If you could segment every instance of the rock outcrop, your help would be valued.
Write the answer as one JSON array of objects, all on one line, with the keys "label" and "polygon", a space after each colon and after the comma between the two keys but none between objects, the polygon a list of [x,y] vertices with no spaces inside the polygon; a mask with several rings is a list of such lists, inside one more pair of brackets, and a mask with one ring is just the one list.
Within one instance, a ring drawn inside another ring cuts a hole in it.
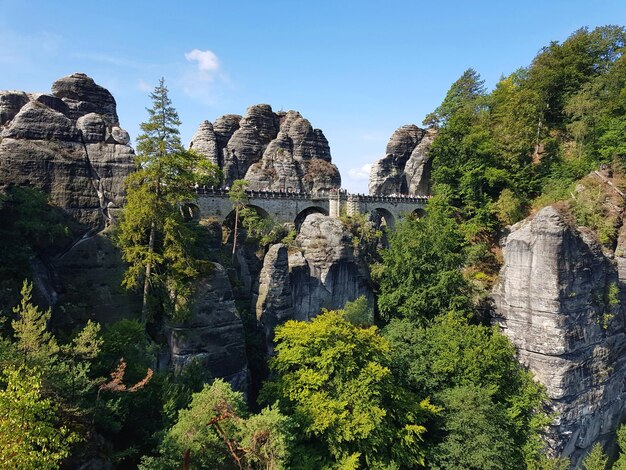
[{"label": "rock outcrop", "polygon": [[51,94],[0,91],[0,189],[12,185],[28,185],[37,186],[49,194],[52,203],[63,208],[76,219],[90,229],[101,229],[114,215],[114,208],[123,205],[125,195],[123,180],[134,168],[134,152],[130,146],[128,133],[119,127],[115,100],[109,92],[84,74],[76,73],[53,82]]},{"label": "rock outcrop", "polygon": [[141,298],[138,292],[132,292],[121,286],[126,267],[121,258],[121,253],[112,240],[112,229],[108,228],[102,232],[80,239],[68,250],[48,261],[55,278],[54,284],[59,296],[59,302],[50,303],[55,306],[53,318],[55,327],[69,331],[91,320],[107,325],[123,319],[134,318],[138,320],[141,309]]},{"label": "rock outcrop", "polygon": [[329,145],[321,130],[312,128],[311,124],[298,113],[294,111],[274,113],[269,105],[255,105],[248,108],[245,116],[227,115],[217,119],[213,124],[207,121],[202,122],[193,138],[190,147],[223,169],[225,177],[224,186],[230,186],[235,179],[245,179],[250,182],[249,189],[259,190],[310,191],[326,190],[340,187],[341,181],[337,168],[332,164]]},{"label": "rock outcrop", "polygon": [[319,214],[311,214],[305,220],[296,239],[296,249],[289,256],[289,263],[293,311],[295,320],[309,320],[319,314],[322,308],[331,309],[343,308],[347,301],[351,301],[362,295],[372,300],[373,294],[365,273],[361,271],[355,259],[351,236],[344,228],[340,220]]},{"label": "rock outcrop", "polygon": [[172,365],[178,370],[193,360],[199,361],[212,377],[220,377],[230,382],[236,390],[245,391],[248,385],[249,376],[248,372],[243,324],[236,307],[231,287],[225,269],[220,265],[214,262],[214,271],[207,276],[196,281],[195,292],[190,302],[190,319],[183,323],[169,326],[169,340]]},{"label": "rock outcrop", "polygon": [[384,157],[373,164],[370,172],[369,193],[373,195],[407,194],[416,195],[428,195],[430,191],[430,180],[431,162],[428,156],[428,151],[435,136],[435,130],[425,130],[413,125],[405,125],[396,130],[388,142]]},{"label": "rock outcrop", "polygon": [[273,347],[273,334],[275,327],[293,318],[292,289],[290,280],[288,250],[285,244],[276,244],[269,249],[265,257],[259,280],[259,286],[256,307],[257,319],[264,330],[268,346],[268,353],[271,354]]},{"label": "rock outcrop", "polygon": [[494,294],[496,319],[518,350],[519,358],[546,387],[556,418],[551,427],[547,442],[554,453],[571,457],[574,466],[596,441],[608,441],[623,417],[626,395],[623,385],[626,375],[626,335],[624,331],[626,300],[624,293],[624,265],[618,246],[617,263],[605,255],[592,234],[585,229],[579,229],[568,224],[565,217],[553,207],[545,207],[534,216],[513,226],[504,248],[504,263]]}]

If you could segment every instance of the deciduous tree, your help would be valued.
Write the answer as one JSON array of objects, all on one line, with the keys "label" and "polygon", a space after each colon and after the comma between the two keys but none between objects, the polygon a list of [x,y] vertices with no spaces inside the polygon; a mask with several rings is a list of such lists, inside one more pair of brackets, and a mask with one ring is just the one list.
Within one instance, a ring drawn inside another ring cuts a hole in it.
[{"label": "deciduous tree", "polygon": [[[348,462],[368,468],[384,468],[385,464],[412,467],[424,464],[426,449],[424,442],[425,424],[436,410],[426,401],[421,401],[395,383],[391,373],[389,344],[378,332],[376,327],[361,328],[349,322],[342,311],[328,311],[307,322],[290,321],[275,330],[276,354],[270,364],[275,377],[263,388],[262,397],[270,402],[278,400],[282,411],[294,416],[308,453],[320,455],[326,464]],[[324,466],[318,461],[318,468]]]}]

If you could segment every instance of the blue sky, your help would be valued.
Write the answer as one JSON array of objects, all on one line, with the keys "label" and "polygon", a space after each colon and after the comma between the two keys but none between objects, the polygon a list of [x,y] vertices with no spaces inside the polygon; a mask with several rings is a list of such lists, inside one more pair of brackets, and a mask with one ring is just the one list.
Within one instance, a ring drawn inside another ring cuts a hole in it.
[{"label": "blue sky", "polygon": [[298,109],[316,128],[321,128],[330,142],[334,162],[339,166],[345,187],[354,192],[367,192],[367,165],[382,156],[387,140],[397,127],[411,123],[420,124],[424,116],[440,103],[451,83],[469,67],[475,68],[491,88],[501,76],[529,63],[540,48],[555,40],[561,41],[579,27],[626,23],[626,2],[622,0],[464,1],[296,1],[153,1],[147,2],[110,0],[106,2],[0,0],[0,89],[48,91],[53,80],[77,71],[86,73],[114,93],[122,126],[135,138],[150,102],[148,94],[162,75],[183,123],[180,134],[187,144],[200,122],[228,113],[243,114],[250,104],[268,103],[276,110]]}]

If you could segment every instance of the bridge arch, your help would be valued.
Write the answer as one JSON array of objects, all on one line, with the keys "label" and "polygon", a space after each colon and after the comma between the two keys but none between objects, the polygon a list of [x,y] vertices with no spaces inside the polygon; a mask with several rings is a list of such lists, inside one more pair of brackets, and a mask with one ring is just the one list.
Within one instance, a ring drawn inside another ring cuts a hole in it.
[{"label": "bridge arch", "polygon": [[298,233],[302,224],[308,215],[312,214],[317,213],[324,215],[328,215],[328,211],[321,207],[315,206],[311,206],[304,209],[298,213],[294,221],[295,228]]},{"label": "bridge arch", "polygon": [[389,229],[393,229],[395,225],[395,218],[393,214],[388,210],[384,208],[379,207],[372,210],[370,214],[371,219],[377,228],[384,226],[388,227]]},{"label": "bridge arch", "polygon": [[411,212],[412,216],[418,219],[420,219],[426,216],[426,211],[422,208],[418,208],[414,210]]}]

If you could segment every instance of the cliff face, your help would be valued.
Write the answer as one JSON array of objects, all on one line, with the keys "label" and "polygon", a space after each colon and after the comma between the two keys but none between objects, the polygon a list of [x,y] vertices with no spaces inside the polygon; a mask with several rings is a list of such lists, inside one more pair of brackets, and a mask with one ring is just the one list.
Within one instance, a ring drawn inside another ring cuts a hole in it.
[{"label": "cliff face", "polygon": [[124,199],[123,180],[133,169],[134,152],[130,146],[128,133],[119,127],[115,101],[112,95],[84,74],[77,73],[57,80],[52,86],[52,92],[48,94],[0,91],[0,189],[9,185],[28,185],[37,186],[49,194],[52,202],[61,207],[90,229],[101,228],[114,216],[114,209],[122,206]]},{"label": "cliff face", "polygon": [[373,293],[366,274],[361,269],[354,255],[351,235],[345,230],[340,220],[319,214],[311,214],[305,220],[293,246],[288,250],[285,245],[279,244],[272,246],[266,256],[259,280],[259,293],[256,305],[257,317],[264,329],[268,340],[268,351],[272,350],[273,331],[275,327],[291,319],[307,321],[318,315],[324,307],[330,310],[343,308],[346,302],[354,300],[360,296],[365,296],[369,301],[373,301]]},{"label": "cliff face", "polygon": [[215,262],[213,272],[205,278],[196,281],[195,293],[190,302],[190,318],[187,322],[170,325],[168,337],[172,364],[177,371],[193,360],[199,361],[212,377],[220,377],[230,382],[236,390],[247,390],[249,377],[246,356],[243,324],[236,308],[232,290],[225,269]]},{"label": "cliff face", "polygon": [[73,233],[79,237],[67,250],[45,260],[32,260],[38,290],[47,293],[46,297],[54,309],[53,319],[56,325],[71,327],[90,318],[105,323],[131,316],[138,305],[138,298],[120,287],[125,267],[119,252],[106,233],[99,232],[115,218],[115,213],[124,203],[125,193],[123,181],[134,169],[134,154],[128,133],[119,127],[115,100],[109,92],[84,74],[76,73],[53,82],[51,94],[0,91],[0,189],[21,185],[38,187],[48,194],[52,203],[62,208],[82,225]]},{"label": "cliff face", "polygon": [[388,142],[384,157],[373,164],[370,174],[369,191],[371,195],[407,194],[416,195],[428,195],[430,191],[430,179],[431,163],[427,153],[435,136],[435,131],[421,129],[414,125],[405,125],[396,130]]},{"label": "cliff face", "polygon": [[518,223],[507,238],[504,250],[504,265],[493,295],[496,309],[496,320],[518,349],[519,358],[546,387],[553,409],[558,415],[551,427],[548,442],[552,452],[571,457],[575,465],[595,442],[608,440],[623,416],[626,396],[623,386],[626,375],[626,337],[624,330],[626,299],[624,295],[624,264],[619,252],[616,259],[608,258],[590,233],[567,224],[563,216],[554,207],[545,207],[532,218]]},{"label": "cliff face", "polygon": [[225,186],[230,186],[235,179],[247,179],[250,189],[258,190],[313,191],[340,187],[341,181],[338,170],[331,162],[329,145],[321,130],[312,128],[311,124],[296,111],[274,113],[269,105],[255,105],[248,108],[246,116],[227,115],[217,119],[213,124],[207,121],[202,122],[193,138],[190,147],[221,167],[225,176]]}]

